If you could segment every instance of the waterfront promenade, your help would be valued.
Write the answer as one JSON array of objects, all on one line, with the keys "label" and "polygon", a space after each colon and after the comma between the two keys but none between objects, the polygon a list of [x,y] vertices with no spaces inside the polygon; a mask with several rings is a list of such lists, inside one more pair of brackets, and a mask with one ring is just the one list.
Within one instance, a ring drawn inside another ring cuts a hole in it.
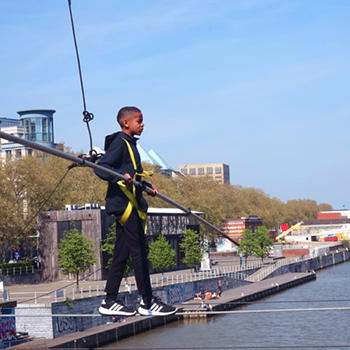
[{"label": "waterfront promenade", "polygon": [[[54,339],[45,339],[45,345],[41,346],[39,343],[43,344],[43,338],[35,339],[35,342],[25,343],[26,346],[20,348],[27,348],[33,344],[33,348],[45,348],[61,345],[61,347],[72,348],[80,348],[96,347],[116,341],[122,338],[128,337],[180,319],[184,317],[205,317],[214,315],[216,311],[224,311],[245,303],[254,301],[263,298],[267,296],[308,281],[315,278],[315,274],[304,271],[317,270],[349,260],[350,260],[350,251],[342,251],[311,259],[302,259],[301,261],[285,265],[281,265],[270,274],[270,278],[256,282],[241,281],[241,285],[224,290],[222,299],[210,301],[213,312],[203,313],[199,306],[200,301],[193,301],[188,298],[176,303],[180,311],[176,315],[165,317],[145,317],[137,316],[127,319],[125,323],[96,326],[77,332],[60,336]],[[187,285],[185,281],[169,288],[181,289]],[[269,258],[264,268],[269,265],[273,266],[279,264],[275,261]],[[208,284],[215,283],[219,276],[208,276],[207,281],[214,280]],[[97,320],[101,318],[99,314],[92,316]],[[230,269],[228,266],[221,266],[221,270]],[[236,279],[228,275],[229,280],[233,281]],[[200,283],[203,287],[203,282],[199,281],[193,283]],[[85,296],[81,301],[88,300]],[[72,316],[72,318],[79,317],[79,315]],[[57,321],[61,318],[56,315]],[[36,321],[35,316],[32,321]],[[46,317],[50,323],[50,318]]]},{"label": "waterfront promenade", "polygon": [[[104,289],[106,281],[99,281],[83,280],[79,281],[79,289],[77,289],[75,281],[70,281],[61,281],[31,284],[18,284],[5,287],[9,294],[9,300],[15,300],[18,304],[25,303],[35,304],[36,303],[50,303],[60,301],[64,301],[67,297],[73,300],[88,297],[104,295]],[[151,274],[152,288],[160,287],[163,285],[181,283],[204,277],[203,272],[195,274],[193,270],[189,269],[185,269],[175,271],[165,272],[163,276],[161,273]],[[230,258],[217,260],[213,258],[213,269],[224,273],[234,271],[241,271],[239,258],[231,257]],[[127,287],[123,278],[119,292],[121,292],[133,291],[137,289],[134,277],[129,277]],[[260,268],[262,265],[260,259],[253,258],[249,258],[248,263],[248,268]],[[265,259],[264,266],[269,266],[273,263],[273,259]],[[246,267],[242,266],[243,271]]]},{"label": "waterfront promenade", "polygon": [[[212,305],[212,311],[206,312],[199,308],[201,301],[194,300],[178,305],[179,312],[175,315],[164,317],[155,317],[135,316],[127,318],[124,323],[113,323],[107,324],[53,339],[36,339],[30,342],[21,344],[12,348],[17,349],[45,349],[58,347],[63,348],[92,348],[115,342],[126,337],[132,336],[178,320],[184,317],[206,317],[215,315],[215,311],[225,310],[229,310],[239,306],[247,302],[251,302],[279,292],[283,290],[315,279],[317,275],[310,273],[291,273],[278,276],[269,279],[233,289],[225,291],[220,299],[212,300],[207,301]],[[96,317],[102,317],[97,314]]]}]

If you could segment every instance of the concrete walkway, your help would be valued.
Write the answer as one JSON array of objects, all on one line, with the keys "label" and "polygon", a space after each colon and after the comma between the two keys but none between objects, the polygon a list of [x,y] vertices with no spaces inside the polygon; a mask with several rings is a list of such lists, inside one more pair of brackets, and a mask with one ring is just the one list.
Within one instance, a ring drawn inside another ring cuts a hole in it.
[{"label": "concrete walkway", "polygon": [[[76,299],[86,297],[104,295],[105,280],[97,281],[83,280],[79,282],[79,288],[78,290],[75,281],[70,281],[65,281],[50,282],[42,283],[21,285],[21,284],[6,286],[5,289],[9,292],[10,300],[16,300],[18,304],[23,303],[49,303],[59,301],[64,301],[67,297],[70,299]],[[154,288],[169,284],[175,284],[194,280],[194,270],[188,269],[166,272],[162,275],[161,273],[151,274],[152,287]],[[239,258],[232,257],[225,260],[221,258],[219,262],[213,259],[213,269],[221,269],[223,273],[233,267],[237,269],[240,265]],[[128,291],[128,287],[132,291],[137,289],[134,277],[128,277],[129,286],[125,286],[125,279],[122,280],[120,292]],[[247,263],[257,263],[259,259],[250,258]],[[273,259],[266,259],[266,263],[269,265],[268,261]],[[164,277],[166,278],[164,282]]]}]

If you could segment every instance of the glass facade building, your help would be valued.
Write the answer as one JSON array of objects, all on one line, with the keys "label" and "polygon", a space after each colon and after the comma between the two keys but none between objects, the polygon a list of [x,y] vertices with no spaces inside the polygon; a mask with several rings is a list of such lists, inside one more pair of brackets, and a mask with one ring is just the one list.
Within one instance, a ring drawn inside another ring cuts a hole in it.
[{"label": "glass facade building", "polygon": [[20,115],[20,122],[24,129],[24,138],[27,140],[36,142],[41,143],[49,147],[53,147],[54,143],[53,118],[53,114],[57,111],[53,110],[43,110],[28,110],[16,112]]}]

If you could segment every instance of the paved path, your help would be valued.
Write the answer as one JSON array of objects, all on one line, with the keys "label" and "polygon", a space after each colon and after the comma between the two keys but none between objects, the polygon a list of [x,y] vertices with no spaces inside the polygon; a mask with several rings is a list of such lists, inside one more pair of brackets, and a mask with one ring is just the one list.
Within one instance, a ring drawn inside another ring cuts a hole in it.
[{"label": "paved path", "polygon": [[[22,284],[7,286],[4,288],[9,291],[10,296],[10,300],[15,300],[19,303],[34,303],[38,302],[45,303],[49,303],[57,301],[64,301],[67,297],[71,299],[76,299],[80,298],[100,295],[104,295],[105,280],[101,281],[80,281],[78,290],[75,281],[61,281],[22,285]],[[190,274],[195,272],[188,269],[167,272],[162,275],[161,273],[151,274],[152,287],[158,287],[162,286],[162,283],[165,285],[186,282],[191,280]],[[239,258],[231,257],[230,259],[217,261],[213,258],[213,268],[215,269],[219,268],[223,270],[232,267],[238,268],[240,264]],[[136,290],[135,278],[133,277],[128,279],[131,291]],[[120,291],[124,292],[128,290],[125,284],[125,279],[123,279],[121,284]],[[257,259],[253,259],[248,261],[250,263],[259,261]],[[166,282],[162,282],[163,277],[167,278]],[[56,296],[56,291],[61,291],[58,293],[59,297]],[[81,288],[83,288],[83,292],[81,292]],[[192,276],[192,281],[195,279]]]}]

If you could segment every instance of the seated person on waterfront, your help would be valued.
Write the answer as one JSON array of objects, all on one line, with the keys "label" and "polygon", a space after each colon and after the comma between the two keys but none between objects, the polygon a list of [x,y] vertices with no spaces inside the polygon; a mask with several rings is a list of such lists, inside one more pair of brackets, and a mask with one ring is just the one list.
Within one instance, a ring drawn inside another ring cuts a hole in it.
[{"label": "seated person on waterfront", "polygon": [[199,292],[195,294],[194,299],[195,300],[201,300],[202,299],[201,294],[201,292]]}]

